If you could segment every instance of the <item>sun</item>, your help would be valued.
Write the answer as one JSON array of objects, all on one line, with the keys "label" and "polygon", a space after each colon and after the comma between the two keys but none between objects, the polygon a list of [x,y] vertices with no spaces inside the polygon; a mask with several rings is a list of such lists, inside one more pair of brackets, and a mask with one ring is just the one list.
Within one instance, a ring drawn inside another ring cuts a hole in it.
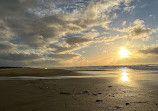
[{"label": "sun", "polygon": [[117,53],[119,54],[121,58],[126,58],[131,54],[130,51],[129,51],[124,47],[120,47],[120,51]]}]

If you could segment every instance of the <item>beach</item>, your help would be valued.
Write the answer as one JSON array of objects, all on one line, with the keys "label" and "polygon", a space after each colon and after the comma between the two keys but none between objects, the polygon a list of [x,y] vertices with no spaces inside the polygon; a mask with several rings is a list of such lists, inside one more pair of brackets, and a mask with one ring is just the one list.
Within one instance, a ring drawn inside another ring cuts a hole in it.
[{"label": "beach", "polygon": [[76,70],[52,69],[39,69],[24,68],[20,69],[0,69],[0,111],[158,111],[158,70],[143,70],[123,68],[114,69],[98,70]]}]

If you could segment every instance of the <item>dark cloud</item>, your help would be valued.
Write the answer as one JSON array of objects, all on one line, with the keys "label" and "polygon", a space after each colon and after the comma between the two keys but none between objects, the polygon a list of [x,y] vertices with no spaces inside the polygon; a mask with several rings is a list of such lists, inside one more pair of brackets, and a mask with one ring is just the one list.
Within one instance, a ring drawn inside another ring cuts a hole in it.
[{"label": "dark cloud", "polygon": [[55,50],[52,52],[56,53],[68,51],[70,51],[77,48],[79,46],[74,45],[70,46],[61,46],[56,44],[52,44],[49,46]]},{"label": "dark cloud", "polygon": [[33,54],[19,53],[2,53],[4,54],[0,54],[0,59],[7,60],[21,61],[26,61],[42,58],[37,54]]},{"label": "dark cloud", "polygon": [[5,60],[0,58],[0,67],[5,66],[7,66],[14,67],[12,66],[16,67],[14,66],[18,67],[22,67],[27,66],[24,62],[20,61],[16,62],[18,61],[10,60],[6,60],[5,58]]},{"label": "dark cloud", "polygon": [[[1,31],[0,32],[0,39],[6,39],[7,37],[11,39],[11,43],[12,42],[15,44],[20,44],[27,45],[33,48],[41,48],[46,45],[55,40],[56,40],[64,34],[64,30],[66,33],[67,27],[65,21],[62,19],[64,18],[59,16],[61,15],[53,15],[49,16],[41,17],[35,14],[28,11],[28,9],[32,8],[36,8],[40,7],[41,0],[33,0],[35,1],[27,0],[1,0],[0,3],[0,11],[2,11],[0,17],[0,27]],[[44,2],[46,3],[51,1],[52,0],[48,0]],[[14,36],[12,35],[11,34],[13,34],[14,34]],[[11,35],[8,35],[6,34],[9,34]]]},{"label": "dark cloud", "polygon": [[91,41],[91,39],[87,37],[88,38],[82,37],[71,37],[69,38],[68,39],[67,37],[66,42],[71,45],[75,44],[79,44]]},{"label": "dark cloud", "polygon": [[78,54],[51,54],[47,56],[50,57],[54,59],[62,59],[67,60],[72,59],[76,57],[80,57],[79,56]]},{"label": "dark cloud", "polygon": [[16,14],[21,11],[21,6],[18,0],[0,0],[0,14],[1,12],[0,17],[1,19],[3,17],[4,18],[9,15],[9,16],[12,15]]},{"label": "dark cloud", "polygon": [[4,42],[0,42],[0,53],[6,52],[9,51],[14,48],[14,45],[6,41],[2,41]]},{"label": "dark cloud", "polygon": [[134,27],[130,34],[132,38],[133,37],[145,37],[151,34],[152,33],[152,29],[140,27],[136,27],[135,29]]},{"label": "dark cloud", "polygon": [[[21,17],[19,20],[18,18],[12,19],[14,18],[5,20],[5,22],[7,22],[9,27],[13,30],[11,31],[17,35],[11,40],[16,44],[23,44],[28,45],[32,47],[40,47],[48,44],[50,40],[52,41],[57,39],[63,33],[64,29],[62,30],[58,27],[54,25],[56,24],[60,25],[60,22],[62,22],[62,20],[59,20],[57,17],[43,18],[40,19],[35,16],[30,15],[30,19],[27,18],[29,17]],[[48,26],[52,24],[55,26]]]},{"label": "dark cloud", "polygon": [[139,52],[145,54],[158,54],[158,47],[154,47],[152,48],[148,48],[144,50],[140,50]]},{"label": "dark cloud", "polygon": [[82,37],[70,37],[65,39],[66,45],[62,46],[57,44],[51,44],[50,47],[54,48],[55,51],[54,52],[56,53],[68,51],[76,50],[84,47],[88,45],[87,44],[93,41],[93,39]]},{"label": "dark cloud", "polygon": [[0,66],[17,66],[21,67],[23,66],[27,66],[31,65],[29,63],[35,60],[39,60],[42,59],[42,56],[37,54],[29,53],[22,53],[14,52],[10,52],[7,50],[6,52],[0,53]]}]

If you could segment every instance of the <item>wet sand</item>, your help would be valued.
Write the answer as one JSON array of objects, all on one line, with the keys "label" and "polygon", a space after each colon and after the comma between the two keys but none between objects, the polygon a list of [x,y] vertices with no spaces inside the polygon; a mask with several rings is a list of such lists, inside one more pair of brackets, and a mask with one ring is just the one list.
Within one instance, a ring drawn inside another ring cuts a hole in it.
[{"label": "wet sand", "polygon": [[[129,70],[120,69],[116,70],[96,71],[78,71],[77,73],[72,71],[58,70],[46,70],[28,69],[17,69],[10,69],[13,71],[0,71],[0,77],[11,77],[26,76],[43,77],[47,76],[48,77],[53,77],[50,79],[43,79],[45,78],[39,79],[40,78],[32,79],[25,79],[19,78],[0,80],[0,111],[158,111],[158,71]],[[63,76],[63,77],[67,76],[67,78],[52,78],[57,76]]]}]

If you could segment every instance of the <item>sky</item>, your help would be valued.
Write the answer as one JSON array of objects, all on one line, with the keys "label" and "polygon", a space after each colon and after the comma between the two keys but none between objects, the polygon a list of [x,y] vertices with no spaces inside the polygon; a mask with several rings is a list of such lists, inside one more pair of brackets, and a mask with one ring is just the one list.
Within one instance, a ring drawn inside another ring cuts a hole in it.
[{"label": "sky", "polygon": [[[147,64],[158,64],[158,16],[157,9],[158,11],[158,0],[0,0],[0,66],[43,67],[82,66],[111,65],[124,65]],[[120,58],[119,53],[122,46],[131,53],[125,58]]]}]

